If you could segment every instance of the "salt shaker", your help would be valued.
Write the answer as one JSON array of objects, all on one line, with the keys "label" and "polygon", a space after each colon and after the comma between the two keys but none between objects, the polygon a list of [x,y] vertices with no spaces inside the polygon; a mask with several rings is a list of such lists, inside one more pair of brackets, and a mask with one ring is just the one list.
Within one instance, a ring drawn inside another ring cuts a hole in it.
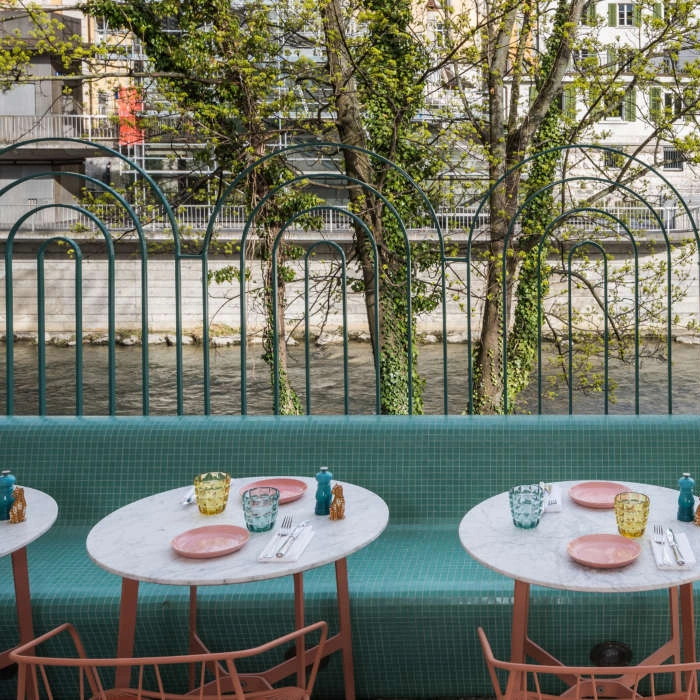
[{"label": "salt shaker", "polygon": [[14,496],[13,494],[16,481],[16,477],[12,474],[10,470],[3,470],[0,474],[0,521],[5,520],[9,520],[10,516],[10,510],[14,502]]},{"label": "salt shaker", "polygon": [[678,507],[677,520],[685,522],[692,522],[694,519],[694,482],[689,473],[684,473],[678,481],[680,491],[678,498]]},{"label": "salt shaker", "polygon": [[330,484],[332,479],[332,474],[326,466],[322,466],[316,476],[318,484],[316,492],[316,498],[315,515],[329,515],[330,511],[330,506],[332,497]]}]

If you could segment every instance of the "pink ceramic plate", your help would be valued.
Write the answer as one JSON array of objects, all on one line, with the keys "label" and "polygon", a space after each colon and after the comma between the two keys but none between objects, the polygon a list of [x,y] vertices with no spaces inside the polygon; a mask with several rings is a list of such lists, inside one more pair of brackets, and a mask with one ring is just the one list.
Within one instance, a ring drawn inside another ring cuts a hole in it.
[{"label": "pink ceramic plate", "polygon": [[639,555],[642,549],[638,543],[622,536],[611,534],[594,534],[580,537],[570,542],[567,546],[567,550],[572,559],[577,562],[595,568],[618,568],[631,564]]},{"label": "pink ceramic plate", "polygon": [[222,556],[238,550],[248,541],[250,534],[245,528],[229,525],[214,525],[197,528],[184,532],[177,536],[171,541],[171,545],[178,554],[190,558],[210,558]]},{"label": "pink ceramic plate", "polygon": [[580,505],[591,508],[602,509],[609,509],[614,507],[614,499],[617,494],[629,490],[629,488],[619,483],[602,481],[581,482],[570,488],[569,495],[573,501]]},{"label": "pink ceramic plate", "polygon": [[300,499],[307,487],[307,484],[301,480],[289,478],[270,478],[253,482],[244,486],[240,491],[241,494],[248,489],[256,487],[272,487],[277,488],[280,492],[280,504],[288,503]]}]

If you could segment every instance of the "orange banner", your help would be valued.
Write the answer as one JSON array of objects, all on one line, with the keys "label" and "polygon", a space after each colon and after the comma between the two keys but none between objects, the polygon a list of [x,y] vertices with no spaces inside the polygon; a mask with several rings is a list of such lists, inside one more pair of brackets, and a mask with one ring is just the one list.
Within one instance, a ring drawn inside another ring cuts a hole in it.
[{"label": "orange banner", "polygon": [[143,102],[139,88],[133,87],[119,87],[117,102],[118,104],[119,128],[119,145],[131,145],[144,142],[144,130],[138,126],[137,114],[143,111]]}]

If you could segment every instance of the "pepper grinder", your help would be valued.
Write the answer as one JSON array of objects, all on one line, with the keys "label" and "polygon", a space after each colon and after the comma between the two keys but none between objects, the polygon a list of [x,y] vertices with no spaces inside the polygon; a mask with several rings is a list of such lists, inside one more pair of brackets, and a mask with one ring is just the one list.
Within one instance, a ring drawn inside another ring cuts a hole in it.
[{"label": "pepper grinder", "polygon": [[10,516],[10,510],[14,502],[14,497],[13,493],[16,481],[16,477],[12,474],[10,470],[3,470],[0,474],[0,521],[9,520]]},{"label": "pepper grinder", "polygon": [[685,522],[693,522],[694,518],[694,482],[689,473],[684,473],[678,481],[680,491],[678,498],[678,507],[677,520]]},{"label": "pepper grinder", "polygon": [[332,479],[332,475],[327,466],[323,466],[316,475],[316,479],[318,483],[316,494],[316,498],[315,515],[329,515],[332,495],[330,485]]}]

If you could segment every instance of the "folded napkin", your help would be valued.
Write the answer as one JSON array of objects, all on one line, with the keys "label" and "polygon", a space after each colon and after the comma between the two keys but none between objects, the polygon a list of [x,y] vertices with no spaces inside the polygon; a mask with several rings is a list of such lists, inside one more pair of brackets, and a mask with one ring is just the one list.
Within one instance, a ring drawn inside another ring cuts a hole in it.
[{"label": "folded napkin", "polygon": [[301,529],[295,540],[286,551],[283,557],[277,557],[276,553],[285,539],[284,537],[280,538],[276,532],[259,556],[258,561],[267,563],[274,562],[286,562],[298,560],[308,545],[314,533],[312,525],[307,525]]},{"label": "folded napkin", "polygon": [[[658,543],[652,539],[650,542],[655,561],[658,568],[668,570],[688,569],[694,567],[696,563],[696,558],[685,533],[681,532],[675,532],[676,540],[682,556],[686,563],[682,565],[677,564],[672,550],[668,542]],[[666,555],[664,558],[664,551]]]},{"label": "folded napkin", "polygon": [[542,484],[542,485],[545,490],[544,499],[544,505],[543,512],[560,512],[562,509],[562,496],[560,484]]}]

